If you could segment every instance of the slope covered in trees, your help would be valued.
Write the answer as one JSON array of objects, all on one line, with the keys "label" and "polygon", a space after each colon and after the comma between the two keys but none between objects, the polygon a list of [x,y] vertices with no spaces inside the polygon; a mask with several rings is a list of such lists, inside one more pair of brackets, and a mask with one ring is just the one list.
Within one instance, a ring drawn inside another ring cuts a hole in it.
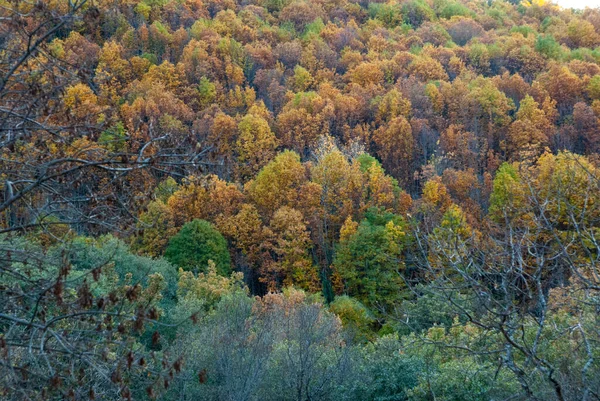
[{"label": "slope covered in trees", "polygon": [[541,1],[392,0],[388,1],[306,0],[55,0],[38,1],[0,0],[0,400],[118,399],[205,400],[600,400],[600,271],[600,9],[569,10]]}]

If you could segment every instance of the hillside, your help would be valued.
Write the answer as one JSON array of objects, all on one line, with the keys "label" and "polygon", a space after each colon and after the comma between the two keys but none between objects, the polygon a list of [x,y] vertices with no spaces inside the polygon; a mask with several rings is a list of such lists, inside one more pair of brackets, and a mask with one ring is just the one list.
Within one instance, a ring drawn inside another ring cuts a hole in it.
[{"label": "hillside", "polygon": [[571,10],[543,1],[392,0],[385,2],[331,0],[0,0],[0,400],[323,400],[600,400],[600,271],[600,9]]}]

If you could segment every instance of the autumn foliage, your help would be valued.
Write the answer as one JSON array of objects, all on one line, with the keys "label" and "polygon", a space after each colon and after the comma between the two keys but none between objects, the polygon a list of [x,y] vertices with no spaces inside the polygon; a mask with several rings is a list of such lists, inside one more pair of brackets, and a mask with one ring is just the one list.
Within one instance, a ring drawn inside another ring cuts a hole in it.
[{"label": "autumn foliage", "polygon": [[573,400],[598,398],[598,274],[600,211],[600,9],[571,10],[543,1],[390,0],[373,2],[340,0],[122,0],[24,1],[0,0],[0,399],[211,399],[220,400],[297,399],[490,399]]}]

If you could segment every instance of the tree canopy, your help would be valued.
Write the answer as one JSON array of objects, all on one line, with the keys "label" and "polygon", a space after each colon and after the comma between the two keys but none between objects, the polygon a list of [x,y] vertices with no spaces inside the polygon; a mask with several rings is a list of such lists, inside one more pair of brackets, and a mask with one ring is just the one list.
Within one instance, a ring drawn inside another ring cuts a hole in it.
[{"label": "tree canopy", "polygon": [[390,0],[373,2],[341,0],[0,0],[0,400],[20,400],[497,400],[600,400],[600,331],[597,316],[600,305],[600,8],[576,10],[541,0]]}]

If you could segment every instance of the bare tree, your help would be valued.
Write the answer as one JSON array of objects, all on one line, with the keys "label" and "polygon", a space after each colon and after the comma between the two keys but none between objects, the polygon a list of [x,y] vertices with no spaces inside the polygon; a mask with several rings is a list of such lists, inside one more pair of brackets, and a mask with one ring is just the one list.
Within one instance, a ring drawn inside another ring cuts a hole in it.
[{"label": "bare tree", "polygon": [[[509,369],[523,389],[517,399],[546,400],[583,400],[600,399],[600,385],[597,380],[599,331],[597,322],[599,279],[597,267],[600,254],[598,238],[600,219],[598,178],[589,165],[583,165],[580,158],[569,154],[558,155],[549,178],[541,167],[524,167],[514,188],[483,232],[461,237],[459,227],[424,232],[417,228],[415,234],[420,255],[418,259],[422,274],[429,279],[428,293],[450,306],[455,313],[480,328],[490,341],[484,341],[485,348],[465,348],[469,353],[497,357],[498,369]],[[462,347],[455,344],[438,344],[442,346]]]},{"label": "bare tree", "polygon": [[326,310],[321,303],[310,299],[306,299],[303,292],[290,289],[288,294],[269,294],[263,298],[261,305],[268,318],[272,320],[277,339],[270,362],[272,375],[267,383],[270,389],[268,399],[285,399],[301,401],[310,400],[326,400],[332,395],[334,386],[341,380],[349,364],[349,355],[339,318]]}]

